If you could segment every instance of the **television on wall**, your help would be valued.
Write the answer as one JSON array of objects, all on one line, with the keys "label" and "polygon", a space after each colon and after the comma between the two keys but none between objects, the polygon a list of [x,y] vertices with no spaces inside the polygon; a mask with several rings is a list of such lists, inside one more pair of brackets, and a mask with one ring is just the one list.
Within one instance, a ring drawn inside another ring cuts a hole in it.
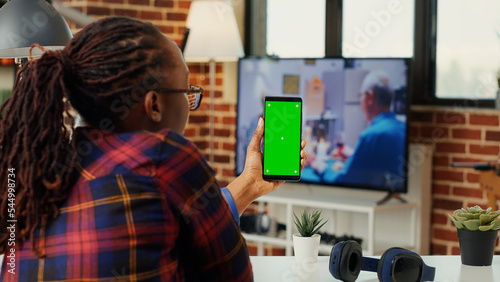
[{"label": "television on wall", "polygon": [[303,101],[303,119],[302,138],[307,141],[306,151],[308,156],[305,168],[302,172],[301,182],[327,186],[377,190],[392,193],[407,193],[408,117],[409,100],[408,87],[409,58],[367,58],[359,59],[337,58],[278,58],[249,57],[240,59],[238,78],[237,136],[236,153],[236,175],[243,171],[247,146],[257,125],[258,118],[263,116],[263,100],[265,96],[280,96],[301,97]]}]

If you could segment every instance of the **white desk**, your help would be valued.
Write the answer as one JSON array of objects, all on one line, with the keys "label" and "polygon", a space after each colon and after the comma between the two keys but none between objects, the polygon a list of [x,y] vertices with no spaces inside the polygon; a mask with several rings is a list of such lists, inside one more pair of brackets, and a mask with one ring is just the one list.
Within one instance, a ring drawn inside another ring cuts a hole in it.
[{"label": "white desk", "polygon": [[[256,282],[286,282],[291,281],[295,282],[304,281],[310,282],[323,281],[338,281],[329,272],[329,256],[320,256],[317,263],[308,267],[294,268],[294,256],[251,256],[251,260],[253,268],[254,278]],[[475,267],[462,265],[460,256],[456,256],[421,256],[426,264],[436,268],[436,275],[434,281],[439,282],[500,282],[500,255],[495,255],[491,266],[481,267]],[[376,272],[361,271],[357,281],[374,282],[378,281]]]}]

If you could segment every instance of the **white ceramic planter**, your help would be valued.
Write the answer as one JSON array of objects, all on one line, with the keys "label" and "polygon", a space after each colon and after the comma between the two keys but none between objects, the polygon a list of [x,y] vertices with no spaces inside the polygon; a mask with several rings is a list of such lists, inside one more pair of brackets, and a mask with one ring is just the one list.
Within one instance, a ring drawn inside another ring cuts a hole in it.
[{"label": "white ceramic planter", "polygon": [[304,262],[311,263],[311,262],[315,263],[317,260],[319,250],[320,240],[321,236],[319,234],[315,234],[311,237],[303,237],[298,233],[293,234],[293,242],[295,261],[297,264],[301,264]]}]

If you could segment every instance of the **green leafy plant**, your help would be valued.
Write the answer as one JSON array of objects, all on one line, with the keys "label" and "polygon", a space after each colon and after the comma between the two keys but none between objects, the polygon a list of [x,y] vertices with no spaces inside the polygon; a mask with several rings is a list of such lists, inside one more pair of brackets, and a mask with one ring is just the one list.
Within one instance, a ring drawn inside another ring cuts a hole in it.
[{"label": "green leafy plant", "polygon": [[321,217],[322,210],[316,210],[308,214],[306,207],[301,215],[300,220],[294,212],[294,222],[299,232],[302,237],[310,237],[318,232],[318,231],[328,220],[324,221]]},{"label": "green leafy plant", "polygon": [[480,206],[476,205],[477,206],[471,207],[463,208],[455,210],[452,215],[448,215],[449,217],[458,229],[461,229],[473,231],[479,231],[500,230],[500,211],[490,211],[493,209],[490,207],[484,211]]}]

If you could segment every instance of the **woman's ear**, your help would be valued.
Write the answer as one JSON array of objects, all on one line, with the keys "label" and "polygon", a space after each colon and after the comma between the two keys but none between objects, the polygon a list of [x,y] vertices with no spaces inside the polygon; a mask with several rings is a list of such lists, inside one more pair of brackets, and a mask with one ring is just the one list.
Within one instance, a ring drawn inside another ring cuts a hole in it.
[{"label": "woman's ear", "polygon": [[157,92],[155,91],[148,91],[145,96],[144,101],[144,106],[146,114],[151,121],[155,122],[159,122],[162,120],[161,109],[160,105],[159,104],[159,96]]}]

